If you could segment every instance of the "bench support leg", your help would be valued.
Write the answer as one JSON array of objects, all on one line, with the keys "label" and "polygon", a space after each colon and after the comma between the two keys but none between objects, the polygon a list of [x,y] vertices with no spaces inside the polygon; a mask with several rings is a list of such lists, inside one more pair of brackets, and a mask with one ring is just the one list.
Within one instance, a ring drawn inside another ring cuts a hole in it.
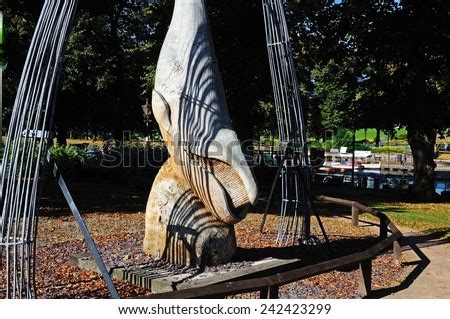
[{"label": "bench support leg", "polygon": [[358,226],[359,224],[359,211],[357,207],[353,205],[352,208],[352,225],[354,226]]},{"label": "bench support leg", "polygon": [[359,294],[365,297],[371,294],[371,282],[372,264],[372,260],[364,260],[366,261],[362,261],[359,265]]},{"label": "bench support leg", "polygon": [[394,241],[393,246],[393,254],[394,260],[400,264],[402,263],[402,248],[400,242],[401,241]]}]

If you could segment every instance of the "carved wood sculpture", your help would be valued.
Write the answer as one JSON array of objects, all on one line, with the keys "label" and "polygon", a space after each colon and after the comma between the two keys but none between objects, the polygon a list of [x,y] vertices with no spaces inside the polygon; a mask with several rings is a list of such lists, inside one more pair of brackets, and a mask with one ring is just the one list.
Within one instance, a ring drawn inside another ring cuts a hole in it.
[{"label": "carved wood sculpture", "polygon": [[236,134],[231,125],[224,91],[214,51],[211,34],[205,8],[205,0],[176,0],[172,20],[159,57],[152,100],[153,111],[169,151],[170,157],[160,170],[152,186],[146,210],[146,226],[144,244],[144,250],[151,255],[160,257],[172,263],[191,265],[208,265],[226,263],[231,259],[236,249],[236,242],[233,225],[243,219],[250,203],[255,203],[257,196],[257,186]]}]

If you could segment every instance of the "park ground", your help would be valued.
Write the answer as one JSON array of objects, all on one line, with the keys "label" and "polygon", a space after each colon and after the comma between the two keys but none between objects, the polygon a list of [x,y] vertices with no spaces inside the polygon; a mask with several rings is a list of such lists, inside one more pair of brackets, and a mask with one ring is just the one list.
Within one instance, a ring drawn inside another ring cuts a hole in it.
[{"label": "park ground", "polygon": [[[379,297],[390,296],[396,298],[433,297],[450,298],[448,278],[450,274],[446,266],[449,260],[450,222],[450,203],[413,203],[393,192],[378,192],[319,186],[314,189],[315,193],[357,201],[386,213],[393,222],[416,243],[418,238],[421,249],[430,262],[424,266],[424,262],[417,262],[417,255],[411,250],[405,251],[404,265],[400,266],[393,261],[389,254],[383,254],[374,261],[374,288],[380,290]],[[69,177],[69,186],[88,226],[106,261],[110,263],[132,266],[138,264],[154,262],[152,258],[144,255],[139,247],[143,239],[145,206],[151,183],[150,179],[146,181],[130,179],[115,182],[90,179],[86,181]],[[46,176],[38,228],[37,275],[38,294],[40,298],[107,298],[108,293],[98,274],[73,267],[68,264],[69,255],[88,250],[69,210],[52,178]],[[358,298],[356,270],[340,272],[333,272],[307,279],[287,286],[280,291],[282,298]],[[367,227],[355,228],[350,226],[348,210],[341,207],[319,206],[319,211],[327,232],[336,248],[342,252],[350,253],[362,249],[372,242],[374,231]],[[263,203],[254,208],[247,218],[236,226],[239,247],[244,251],[261,250],[272,247],[277,221],[275,201],[264,234],[259,234],[259,225],[264,207]],[[115,281],[123,298],[152,293],[138,287]],[[369,224],[375,220],[363,214],[361,218]],[[325,257],[316,252],[311,261]],[[320,237],[317,224],[313,223],[315,233]],[[441,289],[426,289],[431,283]],[[417,273],[422,266],[420,273],[412,279],[410,273]],[[79,143],[79,139],[70,142]],[[249,295],[240,297],[255,297]],[[96,145],[101,146],[99,140]]]},{"label": "park ground", "polygon": [[[143,237],[145,208],[149,187],[108,183],[89,183],[73,181],[69,182],[69,186],[88,226],[101,250],[106,262],[128,266],[154,262],[152,258],[144,255],[140,248]],[[67,261],[71,254],[88,251],[82,237],[56,185],[49,178],[44,185],[44,194],[40,211],[37,258],[37,280],[38,294],[40,298],[108,298],[108,293],[102,281],[97,273],[79,269],[69,265]],[[356,192],[348,189],[320,188],[314,192],[358,201],[386,212],[390,218],[406,232],[421,234],[418,238],[440,243],[438,247],[448,247],[448,236],[450,229],[450,204],[442,203],[437,204],[411,203],[398,201],[392,193],[378,193]],[[336,271],[310,278],[285,286],[280,291],[280,298],[359,298],[357,285],[357,270]],[[360,219],[368,221],[358,228],[350,225],[349,210],[337,207],[321,206],[319,212],[335,249],[341,255],[364,249],[373,243],[375,231],[369,226],[372,220],[363,214]],[[259,255],[267,253],[276,257],[282,257],[273,248],[273,244],[277,221],[276,211],[271,211],[263,234],[259,234],[262,207],[256,206],[244,221],[236,226],[238,245],[242,248],[241,252]],[[411,252],[405,252],[404,265],[399,265],[393,260],[391,254],[388,252],[375,259],[373,269],[373,288],[379,291],[377,297],[396,296],[418,267]],[[151,292],[124,282],[114,280],[122,297],[129,297],[152,294]],[[319,251],[311,254],[308,262],[316,262],[328,257]],[[419,283],[422,277],[429,281],[428,272],[423,271],[412,280]],[[441,295],[433,297],[450,297],[449,290],[450,285],[446,284]],[[415,297],[414,285],[409,284],[407,289],[411,298]],[[317,223],[313,220],[313,232],[321,238]],[[435,252],[431,258],[449,258]],[[247,294],[237,298],[251,298],[257,295]],[[433,271],[434,260],[425,269]],[[440,277],[434,273],[433,278]]]}]

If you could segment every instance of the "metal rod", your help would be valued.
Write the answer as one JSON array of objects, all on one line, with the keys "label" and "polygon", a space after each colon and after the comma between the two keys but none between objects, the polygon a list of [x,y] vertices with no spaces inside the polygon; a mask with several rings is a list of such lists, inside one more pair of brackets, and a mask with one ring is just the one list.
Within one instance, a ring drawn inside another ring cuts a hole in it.
[{"label": "metal rod", "polygon": [[[79,228],[86,241],[88,246],[95,261],[110,292],[112,299],[118,299],[120,298],[118,293],[102,258],[101,257],[96,245],[86,225],[83,220],[79,211],[61,174],[59,169],[56,163],[53,163],[53,174],[56,179],[66,201],[67,202],[72,213],[75,218]],[[51,155],[49,151],[47,154],[47,161],[51,164]]]},{"label": "metal rod", "polygon": [[[310,208],[306,194],[309,192],[306,188],[310,185],[301,181],[308,176],[309,163],[307,154],[305,124],[300,99],[300,93],[292,51],[284,7],[284,0],[262,0],[269,63],[271,74],[278,128],[281,145],[281,164],[283,168],[281,174],[281,190],[282,196],[280,216],[278,225],[277,244],[288,243],[293,243],[298,239],[306,239],[310,233],[309,226]],[[265,221],[264,214],[261,230]],[[301,228],[299,220],[303,220]]]}]

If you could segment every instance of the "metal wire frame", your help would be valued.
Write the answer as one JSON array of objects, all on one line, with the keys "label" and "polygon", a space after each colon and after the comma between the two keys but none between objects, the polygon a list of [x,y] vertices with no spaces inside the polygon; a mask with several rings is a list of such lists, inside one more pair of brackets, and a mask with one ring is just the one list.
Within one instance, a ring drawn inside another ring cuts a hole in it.
[{"label": "metal wire frame", "polygon": [[47,145],[45,141],[49,135],[53,114],[55,91],[59,78],[60,60],[68,30],[73,18],[77,4],[77,0],[45,0],[30,46],[19,85],[9,127],[1,170],[1,184],[0,191],[1,205],[0,262],[2,275],[4,279],[1,283],[0,288],[6,298],[33,298],[35,294],[35,282],[34,278],[35,268],[35,253],[37,218],[36,213],[39,185],[40,167],[42,156],[46,151]]},{"label": "metal wire frame", "polygon": [[305,123],[301,104],[299,87],[290,42],[284,7],[284,0],[263,0],[263,10],[267,45],[279,134],[282,148],[281,153],[281,177],[282,197],[279,226],[278,224],[277,244],[284,242],[294,244],[299,239],[303,241],[310,238],[310,202],[308,198],[309,191],[308,175],[309,162],[306,149],[306,138]]}]

